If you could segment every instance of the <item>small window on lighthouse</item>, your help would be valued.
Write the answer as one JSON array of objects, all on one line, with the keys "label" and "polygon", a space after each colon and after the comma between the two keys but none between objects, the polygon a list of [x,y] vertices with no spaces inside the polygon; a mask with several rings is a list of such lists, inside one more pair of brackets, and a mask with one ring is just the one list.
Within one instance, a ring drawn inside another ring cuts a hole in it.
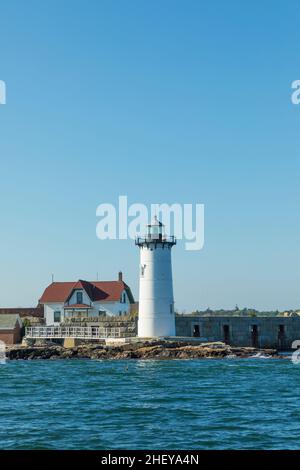
[{"label": "small window on lighthouse", "polygon": [[146,265],[141,265],[141,275],[143,278],[144,274]]},{"label": "small window on lighthouse", "polygon": [[171,302],[170,307],[170,312],[172,315],[173,311],[173,305]]}]

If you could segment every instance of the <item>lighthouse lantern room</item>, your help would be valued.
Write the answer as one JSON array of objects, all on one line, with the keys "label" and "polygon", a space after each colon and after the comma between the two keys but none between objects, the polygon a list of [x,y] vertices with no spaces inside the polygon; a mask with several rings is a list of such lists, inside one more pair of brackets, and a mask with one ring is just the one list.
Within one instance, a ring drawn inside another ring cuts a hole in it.
[{"label": "lighthouse lantern room", "polygon": [[147,231],[145,236],[136,238],[136,244],[140,250],[140,283],[139,304],[138,337],[156,337],[175,336],[175,316],[173,291],[172,272],[171,253],[172,247],[176,244],[176,240],[174,236],[166,236],[164,226],[155,216],[153,222],[147,226]]}]

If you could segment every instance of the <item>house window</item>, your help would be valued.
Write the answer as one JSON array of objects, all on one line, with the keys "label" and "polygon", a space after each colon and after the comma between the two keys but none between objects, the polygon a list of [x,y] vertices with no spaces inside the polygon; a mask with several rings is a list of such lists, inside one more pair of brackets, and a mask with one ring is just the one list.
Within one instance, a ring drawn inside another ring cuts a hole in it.
[{"label": "house window", "polygon": [[124,292],[121,297],[121,303],[126,303],[126,296],[125,292]]},{"label": "house window", "polygon": [[122,311],[119,311],[119,316],[122,316]]},{"label": "house window", "polygon": [[99,310],[99,316],[105,316],[106,315],[106,311],[104,310]]},{"label": "house window", "polygon": [[54,322],[60,322],[61,320],[61,312],[59,311],[54,311]]},{"label": "house window", "polygon": [[76,297],[77,295],[77,302],[75,303],[79,304],[82,304],[83,302],[83,293],[81,292],[77,292]]}]

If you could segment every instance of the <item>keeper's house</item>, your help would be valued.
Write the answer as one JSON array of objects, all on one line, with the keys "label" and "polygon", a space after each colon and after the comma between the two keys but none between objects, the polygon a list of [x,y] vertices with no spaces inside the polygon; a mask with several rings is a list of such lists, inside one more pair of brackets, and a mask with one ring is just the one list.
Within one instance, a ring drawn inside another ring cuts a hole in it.
[{"label": "keeper's house", "polygon": [[46,288],[39,302],[44,306],[44,315],[46,326],[58,325],[68,319],[75,318],[93,318],[106,315],[111,316],[119,316],[129,314],[131,305],[134,304],[134,299],[130,288],[123,280],[121,271],[117,281],[88,281],[80,280],[76,282],[54,282]]},{"label": "keeper's house", "polygon": [[21,317],[17,314],[0,314],[0,341],[3,341],[6,345],[10,345],[21,342],[22,324]]}]

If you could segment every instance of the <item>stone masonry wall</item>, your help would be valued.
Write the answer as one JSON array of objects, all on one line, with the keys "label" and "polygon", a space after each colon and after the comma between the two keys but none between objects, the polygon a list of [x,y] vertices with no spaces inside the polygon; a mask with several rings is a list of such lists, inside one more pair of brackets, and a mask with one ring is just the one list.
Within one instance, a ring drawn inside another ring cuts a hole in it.
[{"label": "stone masonry wall", "polygon": [[176,317],[176,335],[187,337],[197,336],[208,341],[224,341],[233,346],[254,346],[264,348],[277,348],[283,350],[291,349],[292,341],[300,339],[300,317],[214,317],[206,317],[183,315]]}]

